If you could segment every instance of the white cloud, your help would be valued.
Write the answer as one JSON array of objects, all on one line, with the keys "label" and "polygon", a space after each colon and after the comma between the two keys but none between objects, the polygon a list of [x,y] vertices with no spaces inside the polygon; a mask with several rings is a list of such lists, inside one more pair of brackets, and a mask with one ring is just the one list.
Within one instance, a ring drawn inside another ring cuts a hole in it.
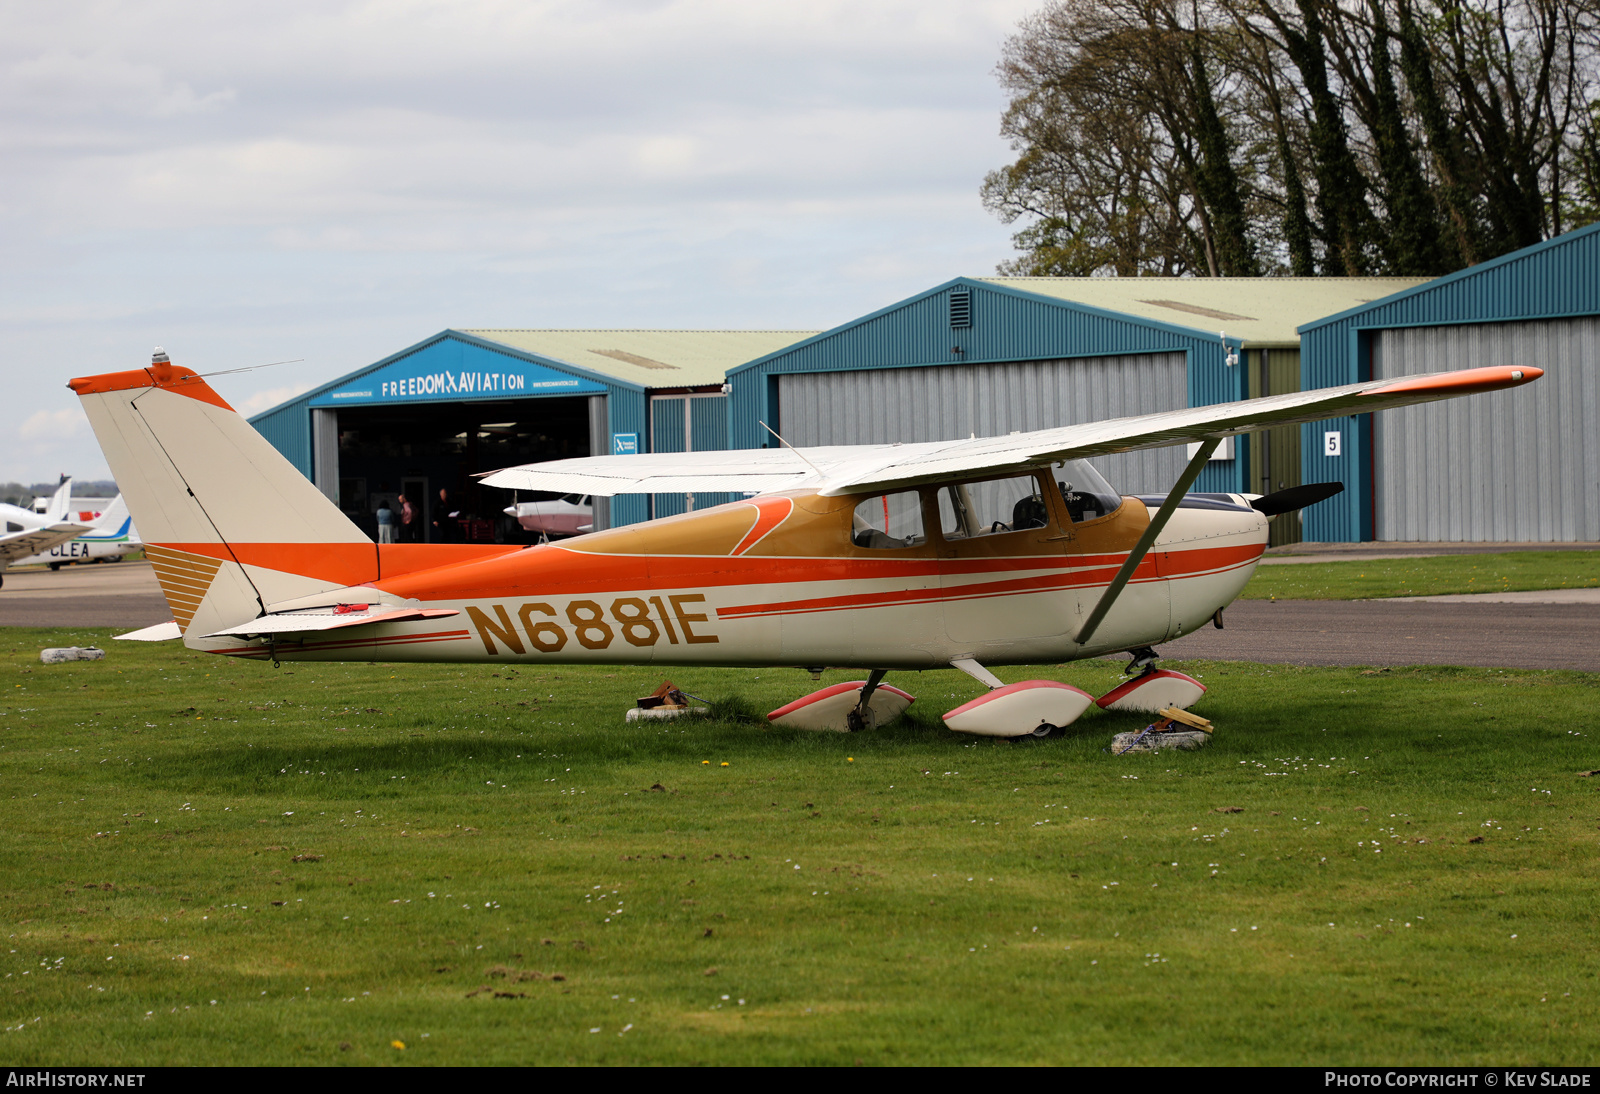
[{"label": "white cloud", "polygon": [[74,406],[53,411],[41,410],[34,411],[22,424],[18,430],[19,438],[25,441],[45,441],[54,442],[71,440],[89,432],[89,423],[81,407]]},{"label": "white cloud", "polygon": [[[1010,158],[997,132],[1003,97],[991,74],[1004,37],[1043,0],[816,0],[800,5],[729,0],[298,0],[231,4],[154,0],[131,6],[60,0],[47,5],[0,4],[0,326],[11,358],[31,364],[0,367],[19,417],[59,403],[66,377],[141,366],[156,343],[201,372],[299,356],[306,362],[274,371],[275,393],[255,392],[235,404],[251,413],[453,325],[828,327],[960,273],[985,273],[1009,254],[1009,229],[979,208],[981,176]],[[32,460],[19,433],[0,432],[0,467]],[[42,456],[10,477],[49,477],[56,457]]]},{"label": "white cloud", "polygon": [[300,382],[294,384],[257,391],[241,401],[231,401],[230,404],[242,415],[249,417],[272,408],[309,390],[315,385],[308,382]]}]

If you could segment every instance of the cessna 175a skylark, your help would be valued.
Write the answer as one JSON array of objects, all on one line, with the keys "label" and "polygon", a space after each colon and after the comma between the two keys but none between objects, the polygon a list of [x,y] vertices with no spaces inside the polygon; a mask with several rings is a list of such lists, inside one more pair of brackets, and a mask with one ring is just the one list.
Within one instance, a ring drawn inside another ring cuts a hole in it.
[{"label": "cessna 175a skylark", "polygon": [[[888,671],[956,667],[990,687],[990,692],[943,715],[952,730],[999,737],[1055,734],[1097,700],[1068,684],[1037,679],[1003,686],[986,665],[1059,663],[1129,650],[1138,669],[1156,659],[1152,647],[1202,626],[1240,594],[1266,545],[1269,516],[1328,495],[1313,487],[1256,499],[1187,493],[1223,436],[1513,387],[1538,379],[1541,369],[1493,367],[1393,379],[990,438],[890,445],[590,457],[516,467],[491,474],[488,485],[582,494],[744,491],[746,500],[540,546],[374,544],[197,375],[159,354],[149,368],[72,380],[133,514],[186,646],[195,650],[256,659],[857,667],[868,679],[823,689],[771,713],[774,722],[814,729],[862,729],[898,717],[913,697],[881,682]],[[1117,494],[1084,460],[1098,455],[1199,442],[1181,478],[1159,504]],[[1101,706],[1149,709],[1194,703],[1205,687],[1180,673],[1148,671],[1099,699]]]}]

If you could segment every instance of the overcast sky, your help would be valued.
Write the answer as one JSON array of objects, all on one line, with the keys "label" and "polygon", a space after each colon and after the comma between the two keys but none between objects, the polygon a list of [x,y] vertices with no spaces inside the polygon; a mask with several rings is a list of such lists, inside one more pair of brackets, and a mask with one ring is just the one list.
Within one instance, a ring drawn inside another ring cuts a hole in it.
[{"label": "overcast sky", "polygon": [[802,3],[677,0],[200,3],[189,0],[0,5],[0,319],[5,335],[0,481],[107,477],[106,465],[65,381],[74,376],[143,366],[154,344],[201,372],[303,357],[305,362],[215,379],[217,389],[248,415],[448,327],[621,328],[828,328],[959,274],[984,275],[1010,253],[1009,229],[980,208],[978,185],[1009,153],[996,131],[1004,99],[992,75],[1002,41],[1040,0],[808,0]]}]

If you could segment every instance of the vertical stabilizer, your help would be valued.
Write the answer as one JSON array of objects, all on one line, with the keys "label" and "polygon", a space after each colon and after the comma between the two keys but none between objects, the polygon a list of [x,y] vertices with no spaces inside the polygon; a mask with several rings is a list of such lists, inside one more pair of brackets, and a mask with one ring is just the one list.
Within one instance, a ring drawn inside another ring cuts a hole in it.
[{"label": "vertical stabilizer", "polygon": [[134,543],[139,542],[138,534],[132,523],[130,513],[123,495],[119,493],[95,521],[90,532],[85,535],[96,539],[126,539]]},{"label": "vertical stabilizer", "polygon": [[173,365],[159,350],[150,368],[72,380],[133,518],[176,618],[189,638],[253,619],[276,603],[374,580],[378,576],[377,547],[196,373]]},{"label": "vertical stabilizer", "polygon": [[64,476],[44,511],[44,519],[51,524],[67,521],[70,506],[72,487],[72,477]]}]

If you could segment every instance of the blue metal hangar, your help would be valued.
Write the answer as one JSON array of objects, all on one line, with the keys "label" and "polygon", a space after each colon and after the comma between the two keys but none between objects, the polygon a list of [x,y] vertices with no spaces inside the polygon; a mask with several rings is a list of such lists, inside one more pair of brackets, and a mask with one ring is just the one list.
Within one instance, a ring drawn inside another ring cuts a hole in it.
[{"label": "blue metal hangar", "polygon": [[[733,369],[729,374],[732,447],[762,447],[772,442],[758,422],[776,423],[785,440],[796,445],[874,443],[996,435],[1301,390],[1300,325],[1423,284],[1421,279],[1369,278],[1176,279],[1162,278],[959,278]],[[1223,442],[1195,487],[1201,491],[1266,493],[1300,484],[1302,437],[1298,426]],[[1179,476],[1187,457],[1180,447],[1101,458],[1091,461],[1123,493],[1164,493]],[[1301,540],[1298,515],[1274,522],[1274,543]]]},{"label": "blue metal hangar", "polygon": [[[1546,370],[1545,381],[1515,391],[1392,412],[1376,425],[1368,415],[1272,430],[1221,445],[1196,486],[1201,491],[1267,493],[1308,482],[1343,481],[1345,493],[1273,524],[1273,544],[1308,540],[1600,541],[1600,224],[1440,279],[957,278],[826,331],[448,330],[258,416],[253,424],[365,528],[379,498],[451,491],[465,511],[488,517],[509,499],[478,494],[473,473],[516,464],[585,454],[759,448],[774,444],[763,421],[795,445],[893,442],[995,435],[1407,374],[1492,364],[1531,364]],[[1096,459],[1101,472],[1125,493],[1165,493],[1186,461],[1180,448]],[[658,495],[595,499],[596,527],[627,524],[727,499]]]},{"label": "blue metal hangar", "polygon": [[1531,365],[1546,370],[1542,381],[1517,390],[1304,426],[1304,468],[1307,481],[1344,481],[1346,493],[1305,511],[1305,537],[1317,541],[1600,542],[1600,223],[1302,326],[1303,382],[1307,388],[1465,367]]},{"label": "blue metal hangar", "polygon": [[[375,535],[375,510],[403,493],[419,510],[424,539],[432,532],[442,488],[450,509],[466,515],[465,536],[517,541],[523,533],[499,512],[511,498],[502,491],[479,487],[474,474],[520,463],[617,452],[726,449],[728,419],[723,391],[727,369],[807,337],[811,331],[485,330],[450,329],[251,418],[252,424],[364,530]],[[596,528],[630,523],[683,510],[684,497],[594,499]]]}]

